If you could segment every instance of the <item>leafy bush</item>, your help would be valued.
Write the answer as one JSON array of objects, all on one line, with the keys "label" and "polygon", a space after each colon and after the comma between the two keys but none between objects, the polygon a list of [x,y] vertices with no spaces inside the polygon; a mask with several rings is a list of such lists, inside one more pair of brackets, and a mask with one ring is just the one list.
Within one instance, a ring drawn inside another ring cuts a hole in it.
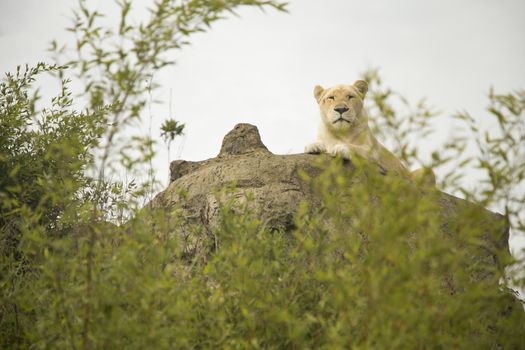
[{"label": "leafy bush", "polygon": [[[188,37],[241,5],[284,7],[275,1],[194,1],[157,1],[150,21],[135,27],[127,24],[131,1],[119,2],[122,14],[118,29],[112,32],[96,25],[99,15],[81,4],[72,30],[77,34],[78,59],[67,63],[70,68],[40,64],[8,76],[0,86],[0,251],[0,348],[491,348],[523,348],[521,330],[524,319],[522,306],[500,282],[506,260],[497,265],[472,260],[472,249],[492,249],[480,240],[479,210],[461,212],[452,237],[443,236],[434,192],[425,193],[393,176],[382,176],[367,164],[355,159],[356,171],[349,174],[339,159],[330,162],[318,178],[306,179],[323,200],[322,208],[310,208],[307,202],[298,210],[294,232],[272,232],[260,222],[256,213],[231,201],[222,208],[222,222],[210,238],[199,225],[194,227],[207,250],[201,255],[189,254],[178,216],[140,209],[140,200],[149,185],[124,184],[108,178],[107,167],[115,161],[133,170],[151,158],[151,139],[136,139],[136,154],[125,153],[116,138],[129,122],[139,117],[155,71],[171,62],[162,58],[167,50],[180,48]],[[498,119],[501,135],[480,141],[481,156],[460,164],[459,169],[475,162],[490,175],[479,192],[443,184],[486,206],[504,203],[512,228],[523,232],[522,216],[523,162],[523,128],[524,94],[520,92],[504,95],[491,95],[489,113]],[[45,71],[63,78],[71,69],[85,79],[86,100],[74,99],[82,108],[75,106],[65,78],[62,89],[48,109],[36,110],[37,94],[30,93],[36,78]],[[373,105],[380,111],[378,121],[395,124],[400,116],[393,107],[388,111],[390,95],[381,95],[378,75],[367,78],[377,87]],[[383,126],[397,142],[402,157],[416,162],[416,154],[405,145],[412,132],[399,135]],[[432,166],[445,165],[447,155],[462,149],[449,145],[435,153]],[[432,116],[422,108],[417,119],[426,124]],[[461,116],[473,132],[476,126],[465,114]],[[513,284],[523,287],[523,279],[516,279]],[[488,232],[502,227],[484,227]],[[454,154],[450,159],[464,161]]]}]

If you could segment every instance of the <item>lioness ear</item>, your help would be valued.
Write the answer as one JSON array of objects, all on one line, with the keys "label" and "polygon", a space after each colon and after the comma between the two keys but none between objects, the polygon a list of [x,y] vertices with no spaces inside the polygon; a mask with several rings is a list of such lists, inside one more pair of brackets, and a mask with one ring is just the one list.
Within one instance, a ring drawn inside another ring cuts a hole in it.
[{"label": "lioness ear", "polygon": [[357,80],[354,84],[354,87],[356,87],[360,93],[361,93],[363,97],[365,96],[368,90],[368,85],[366,81],[361,80]]},{"label": "lioness ear", "polygon": [[316,99],[318,103],[319,101],[321,96],[324,91],[324,90],[321,86],[317,85],[314,89],[314,96]]}]

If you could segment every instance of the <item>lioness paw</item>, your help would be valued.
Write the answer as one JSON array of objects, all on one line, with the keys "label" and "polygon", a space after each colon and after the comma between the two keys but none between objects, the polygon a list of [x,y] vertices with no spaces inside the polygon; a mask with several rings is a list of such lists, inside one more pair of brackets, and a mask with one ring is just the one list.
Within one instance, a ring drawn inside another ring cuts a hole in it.
[{"label": "lioness paw", "polygon": [[342,157],[344,159],[350,159],[351,153],[350,149],[347,145],[341,144],[336,144],[330,151],[329,149],[329,154],[335,157],[338,156]]},{"label": "lioness paw", "polygon": [[326,147],[323,143],[319,142],[315,142],[305,146],[305,153],[313,154],[317,154],[326,152]]}]

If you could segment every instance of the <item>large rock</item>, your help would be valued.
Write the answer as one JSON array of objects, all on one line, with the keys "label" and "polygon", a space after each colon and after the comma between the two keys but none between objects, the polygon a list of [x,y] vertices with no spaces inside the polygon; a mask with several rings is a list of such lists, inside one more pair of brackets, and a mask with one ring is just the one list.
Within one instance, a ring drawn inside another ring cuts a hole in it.
[{"label": "large rock", "polygon": [[261,217],[269,227],[289,229],[293,226],[293,215],[301,201],[315,202],[317,198],[313,197],[309,187],[301,178],[300,171],[315,177],[321,170],[314,165],[316,156],[307,154],[285,155],[273,155],[262,143],[257,128],[249,124],[239,124],[224,137],[220,153],[216,158],[198,162],[179,160],[170,163],[170,184],[167,189],[156,196],[150,205],[154,208],[171,209],[178,205],[182,207],[185,218],[190,221],[197,222],[213,227],[219,222],[219,204],[216,191],[226,187],[235,187],[231,195],[243,201],[246,194],[250,194],[252,204],[260,210]]},{"label": "large rock", "polygon": [[[301,172],[315,178],[321,171],[316,160],[320,157],[325,157],[328,162],[331,157],[306,154],[280,155],[272,154],[261,141],[257,128],[249,124],[239,124],[224,137],[219,155],[215,158],[198,162],[178,160],[171,163],[171,182],[166,190],[158,194],[150,204],[152,208],[165,210],[168,214],[176,207],[186,223],[197,223],[205,228],[209,233],[220,221],[220,200],[217,194],[217,190],[235,185],[228,197],[243,202],[248,193],[252,197],[251,205],[257,209],[262,220],[268,227],[288,231],[293,228],[293,217],[300,203],[307,200],[313,208],[320,204],[321,199],[303,179]],[[473,253],[473,263],[498,264],[498,255],[508,254],[508,231],[503,217],[455,197],[440,192],[436,198],[441,209],[442,229],[445,236],[452,236],[457,229],[458,213],[468,208],[480,212],[478,224],[483,231],[482,238],[487,244]],[[351,163],[347,162],[346,166],[351,173],[353,168]]]}]

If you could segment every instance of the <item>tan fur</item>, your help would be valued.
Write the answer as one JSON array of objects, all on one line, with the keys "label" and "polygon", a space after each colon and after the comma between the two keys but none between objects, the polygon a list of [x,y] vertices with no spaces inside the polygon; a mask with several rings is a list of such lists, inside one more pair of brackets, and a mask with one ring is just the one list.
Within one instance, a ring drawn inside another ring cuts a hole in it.
[{"label": "tan fur", "polygon": [[373,136],[368,126],[368,116],[363,105],[363,100],[368,90],[368,85],[365,81],[359,80],[352,85],[338,85],[328,89],[324,89],[320,86],[315,86],[314,95],[320,107],[321,121],[317,142],[305,146],[305,153],[320,153],[325,152],[333,156],[340,156],[348,160],[353,154],[377,163],[387,171],[396,173],[420,183],[435,185],[435,178],[431,169],[421,169],[411,172],[389,151]]}]

